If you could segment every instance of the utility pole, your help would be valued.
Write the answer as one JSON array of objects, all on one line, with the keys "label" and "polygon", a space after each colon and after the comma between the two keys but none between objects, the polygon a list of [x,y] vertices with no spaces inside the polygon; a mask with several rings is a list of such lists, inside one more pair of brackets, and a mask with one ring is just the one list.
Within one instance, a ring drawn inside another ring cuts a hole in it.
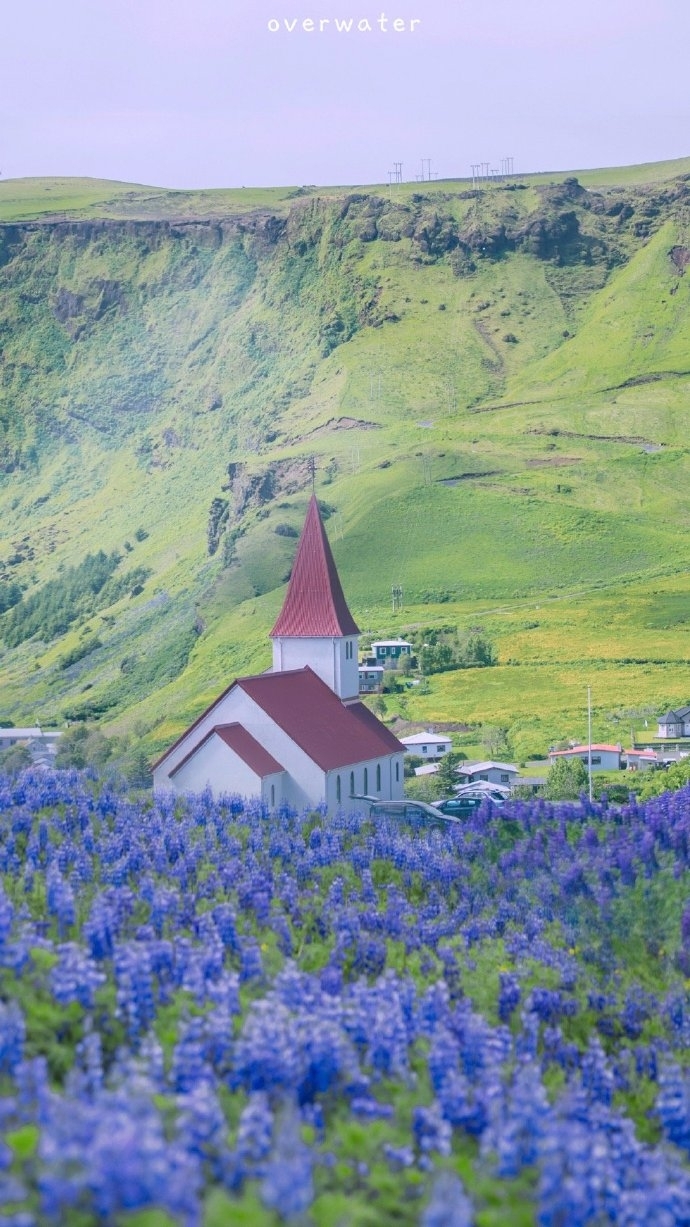
[{"label": "utility pole", "polygon": [[591,687],[587,686],[588,700],[588,771],[589,793],[589,800],[591,804],[593,798],[592,779],[592,737],[591,714]]}]

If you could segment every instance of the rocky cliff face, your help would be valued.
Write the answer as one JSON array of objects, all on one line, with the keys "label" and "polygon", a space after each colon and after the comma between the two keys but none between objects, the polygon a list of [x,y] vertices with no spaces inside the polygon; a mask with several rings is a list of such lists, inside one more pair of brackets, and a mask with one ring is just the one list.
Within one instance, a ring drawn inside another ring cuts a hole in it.
[{"label": "rocky cliff face", "polygon": [[101,435],[105,446],[142,427],[165,407],[193,414],[224,410],[231,422],[245,418],[261,433],[269,399],[272,413],[308,390],[316,363],[359,331],[401,318],[382,303],[382,268],[395,248],[395,259],[423,265],[448,264],[456,276],[481,278],[482,268],[517,251],[560,268],[597,265],[603,272],[622,265],[671,214],[689,205],[690,187],[685,179],[653,192],[588,192],[574,178],[554,187],[520,192],[513,184],[493,192],[415,193],[403,203],[368,194],[351,193],[340,200],[296,199],[285,218],[262,210],[223,219],[176,221],[57,220],[0,225],[0,470],[11,472],[89,427]]}]

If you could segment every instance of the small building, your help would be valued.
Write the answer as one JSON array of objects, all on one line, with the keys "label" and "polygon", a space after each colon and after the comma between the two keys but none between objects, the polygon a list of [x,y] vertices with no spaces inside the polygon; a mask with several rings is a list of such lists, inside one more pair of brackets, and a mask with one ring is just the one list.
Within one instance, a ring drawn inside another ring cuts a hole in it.
[{"label": "small building", "polygon": [[625,750],[625,764],[629,771],[637,771],[646,770],[658,764],[659,758],[655,751],[648,749],[634,750],[636,749]]},{"label": "small building", "polygon": [[440,759],[452,749],[451,737],[428,730],[399,739],[407,754],[414,754],[431,761]]},{"label": "small building", "polygon": [[396,668],[401,658],[412,656],[412,644],[398,637],[398,639],[375,641],[371,643],[371,654],[375,657],[377,662],[388,668]]},{"label": "small building", "polygon": [[460,784],[474,784],[480,781],[509,788],[513,786],[519,776],[519,770],[515,765],[492,761],[486,761],[477,763],[461,763],[456,769]]},{"label": "small building", "polygon": [[[591,759],[592,771],[615,771],[621,769],[622,749],[621,745],[597,744],[591,744]],[[579,759],[588,767],[590,747],[586,745],[576,745],[567,750],[549,751],[549,760],[552,764],[561,759]]]},{"label": "small building", "polygon": [[26,745],[31,751],[34,758],[41,757],[54,756],[57,752],[59,740],[62,735],[61,730],[43,730],[38,726],[24,727],[0,728],[0,750],[8,748],[16,744]]},{"label": "small building", "polygon": [[384,666],[380,665],[365,664],[358,667],[359,683],[359,694],[381,693],[383,684]]},{"label": "small building", "polygon": [[433,775],[438,773],[439,767],[438,762],[428,762],[414,768],[415,777],[421,777]]},{"label": "small building", "polygon": [[690,737],[690,706],[684,706],[668,713],[658,719],[658,738]]}]

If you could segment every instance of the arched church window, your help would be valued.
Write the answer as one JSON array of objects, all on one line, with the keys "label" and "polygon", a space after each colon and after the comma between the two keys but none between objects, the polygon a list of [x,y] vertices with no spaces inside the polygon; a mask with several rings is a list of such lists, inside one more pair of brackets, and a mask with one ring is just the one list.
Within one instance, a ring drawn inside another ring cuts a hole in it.
[{"label": "arched church window", "polygon": [[381,765],[377,763],[376,774],[376,791],[379,792],[381,791]]},{"label": "arched church window", "polygon": [[355,777],[354,772],[350,772],[350,795],[354,797],[355,789]]},{"label": "arched church window", "polygon": [[336,780],[336,799],[339,804],[341,800],[341,779],[340,775],[337,775]]}]

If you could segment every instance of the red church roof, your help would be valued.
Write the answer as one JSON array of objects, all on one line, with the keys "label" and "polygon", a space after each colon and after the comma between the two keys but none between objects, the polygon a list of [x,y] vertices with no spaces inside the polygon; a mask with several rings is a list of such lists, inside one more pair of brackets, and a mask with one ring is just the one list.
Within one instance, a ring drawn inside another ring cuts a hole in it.
[{"label": "red church roof", "polygon": [[358,634],[359,630],[347,606],[330,547],[321,518],[316,497],[312,496],[297,551],[283,607],[271,632],[271,637],[338,637]]},{"label": "red church roof", "polygon": [[258,675],[254,677],[238,679],[237,685],[324,771],[401,752],[406,749],[363,703],[344,704],[332,690],[308,666],[303,669]]}]

